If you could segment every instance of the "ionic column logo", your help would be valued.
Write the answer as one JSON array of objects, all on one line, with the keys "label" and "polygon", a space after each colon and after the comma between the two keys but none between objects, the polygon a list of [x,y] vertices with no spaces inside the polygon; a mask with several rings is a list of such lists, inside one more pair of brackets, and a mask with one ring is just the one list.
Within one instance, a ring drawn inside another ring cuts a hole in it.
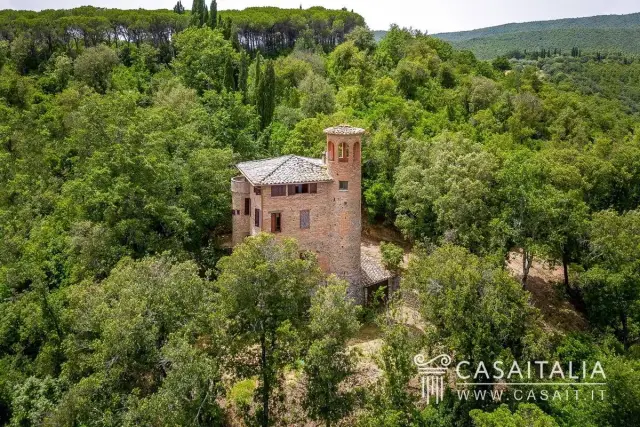
[{"label": "ionic column logo", "polygon": [[425,355],[419,354],[414,357],[414,362],[416,365],[421,378],[422,392],[422,398],[427,398],[427,404],[429,404],[431,395],[435,396],[436,403],[439,403],[443,399],[444,393],[444,378],[448,367],[452,361],[450,356],[445,354],[440,355],[426,362],[425,361]]}]

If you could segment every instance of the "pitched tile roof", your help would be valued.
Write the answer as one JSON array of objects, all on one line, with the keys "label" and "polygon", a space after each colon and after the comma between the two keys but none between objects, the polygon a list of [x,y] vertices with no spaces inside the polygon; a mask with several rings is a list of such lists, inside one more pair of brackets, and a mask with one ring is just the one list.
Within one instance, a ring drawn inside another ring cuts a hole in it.
[{"label": "pitched tile roof", "polygon": [[346,124],[342,124],[337,126],[328,128],[324,130],[324,133],[330,135],[359,135],[365,133],[365,129],[350,126]]},{"label": "pitched tile roof", "polygon": [[254,185],[270,185],[315,182],[331,181],[332,179],[321,159],[316,159],[292,155],[288,155],[275,158],[253,161],[244,162],[237,164],[237,167],[244,176]]},{"label": "pitched tile roof", "polygon": [[387,280],[393,277],[393,274],[384,268],[378,260],[365,253],[361,253],[361,282],[363,286],[371,286]]}]

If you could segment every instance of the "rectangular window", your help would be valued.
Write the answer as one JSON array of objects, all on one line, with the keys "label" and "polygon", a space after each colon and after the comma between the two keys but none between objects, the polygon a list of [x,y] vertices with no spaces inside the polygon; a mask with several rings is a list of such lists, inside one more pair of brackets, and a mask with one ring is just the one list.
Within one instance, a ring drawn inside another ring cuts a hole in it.
[{"label": "rectangular window", "polygon": [[250,215],[251,198],[245,198],[244,211],[244,215]]},{"label": "rectangular window", "polygon": [[273,233],[277,233],[281,232],[281,213],[272,213],[271,216],[271,232]]},{"label": "rectangular window", "polygon": [[256,227],[260,227],[260,209],[255,208],[254,219],[254,223]]},{"label": "rectangular window", "polygon": [[339,190],[342,191],[347,191],[348,189],[348,181],[339,181]]},{"label": "rectangular window", "polygon": [[301,210],[300,213],[300,228],[303,229],[309,229],[310,227],[310,211],[308,210]]},{"label": "rectangular window", "polygon": [[254,187],[254,194],[257,195],[261,195],[261,188],[259,187]]},{"label": "rectangular window", "polygon": [[273,185],[275,186],[271,186],[271,197],[287,196],[286,195],[286,186],[284,185]]},{"label": "rectangular window", "polygon": [[317,193],[317,183],[311,183],[310,185],[309,183],[310,193],[314,194]]},{"label": "rectangular window", "polygon": [[309,193],[309,184],[294,184],[288,186],[288,192],[289,196],[297,194],[304,194]]}]

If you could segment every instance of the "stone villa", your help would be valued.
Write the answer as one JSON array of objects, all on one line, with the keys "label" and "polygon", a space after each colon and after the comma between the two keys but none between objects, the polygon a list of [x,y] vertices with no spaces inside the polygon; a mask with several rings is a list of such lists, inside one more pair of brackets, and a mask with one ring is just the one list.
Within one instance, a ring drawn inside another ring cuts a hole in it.
[{"label": "stone villa", "polygon": [[327,140],[326,150],[322,159],[318,159],[289,155],[263,160],[244,162],[237,165],[240,175],[232,179],[232,245],[237,245],[247,236],[268,232],[297,239],[301,248],[315,252],[321,267],[326,273],[333,273],[349,282],[349,295],[359,304],[365,303],[371,291],[381,285],[391,284],[392,275],[382,267],[378,261],[361,253],[361,139],[364,129],[343,125],[325,129]]}]

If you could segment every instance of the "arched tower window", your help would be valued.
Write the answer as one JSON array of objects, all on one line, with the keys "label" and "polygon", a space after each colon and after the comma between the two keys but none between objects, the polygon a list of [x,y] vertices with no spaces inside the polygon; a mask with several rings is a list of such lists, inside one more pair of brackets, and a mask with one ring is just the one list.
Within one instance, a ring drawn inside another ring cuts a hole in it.
[{"label": "arched tower window", "polygon": [[359,142],[356,141],[354,144],[353,149],[353,156],[354,162],[356,162],[360,161],[360,146]]},{"label": "arched tower window", "polygon": [[334,161],[335,156],[335,152],[334,143],[330,141],[329,140],[328,147],[328,157],[330,161]]},{"label": "arched tower window", "polygon": [[342,141],[339,145],[338,153],[339,161],[342,162],[347,162],[349,157],[349,147],[347,143]]}]

